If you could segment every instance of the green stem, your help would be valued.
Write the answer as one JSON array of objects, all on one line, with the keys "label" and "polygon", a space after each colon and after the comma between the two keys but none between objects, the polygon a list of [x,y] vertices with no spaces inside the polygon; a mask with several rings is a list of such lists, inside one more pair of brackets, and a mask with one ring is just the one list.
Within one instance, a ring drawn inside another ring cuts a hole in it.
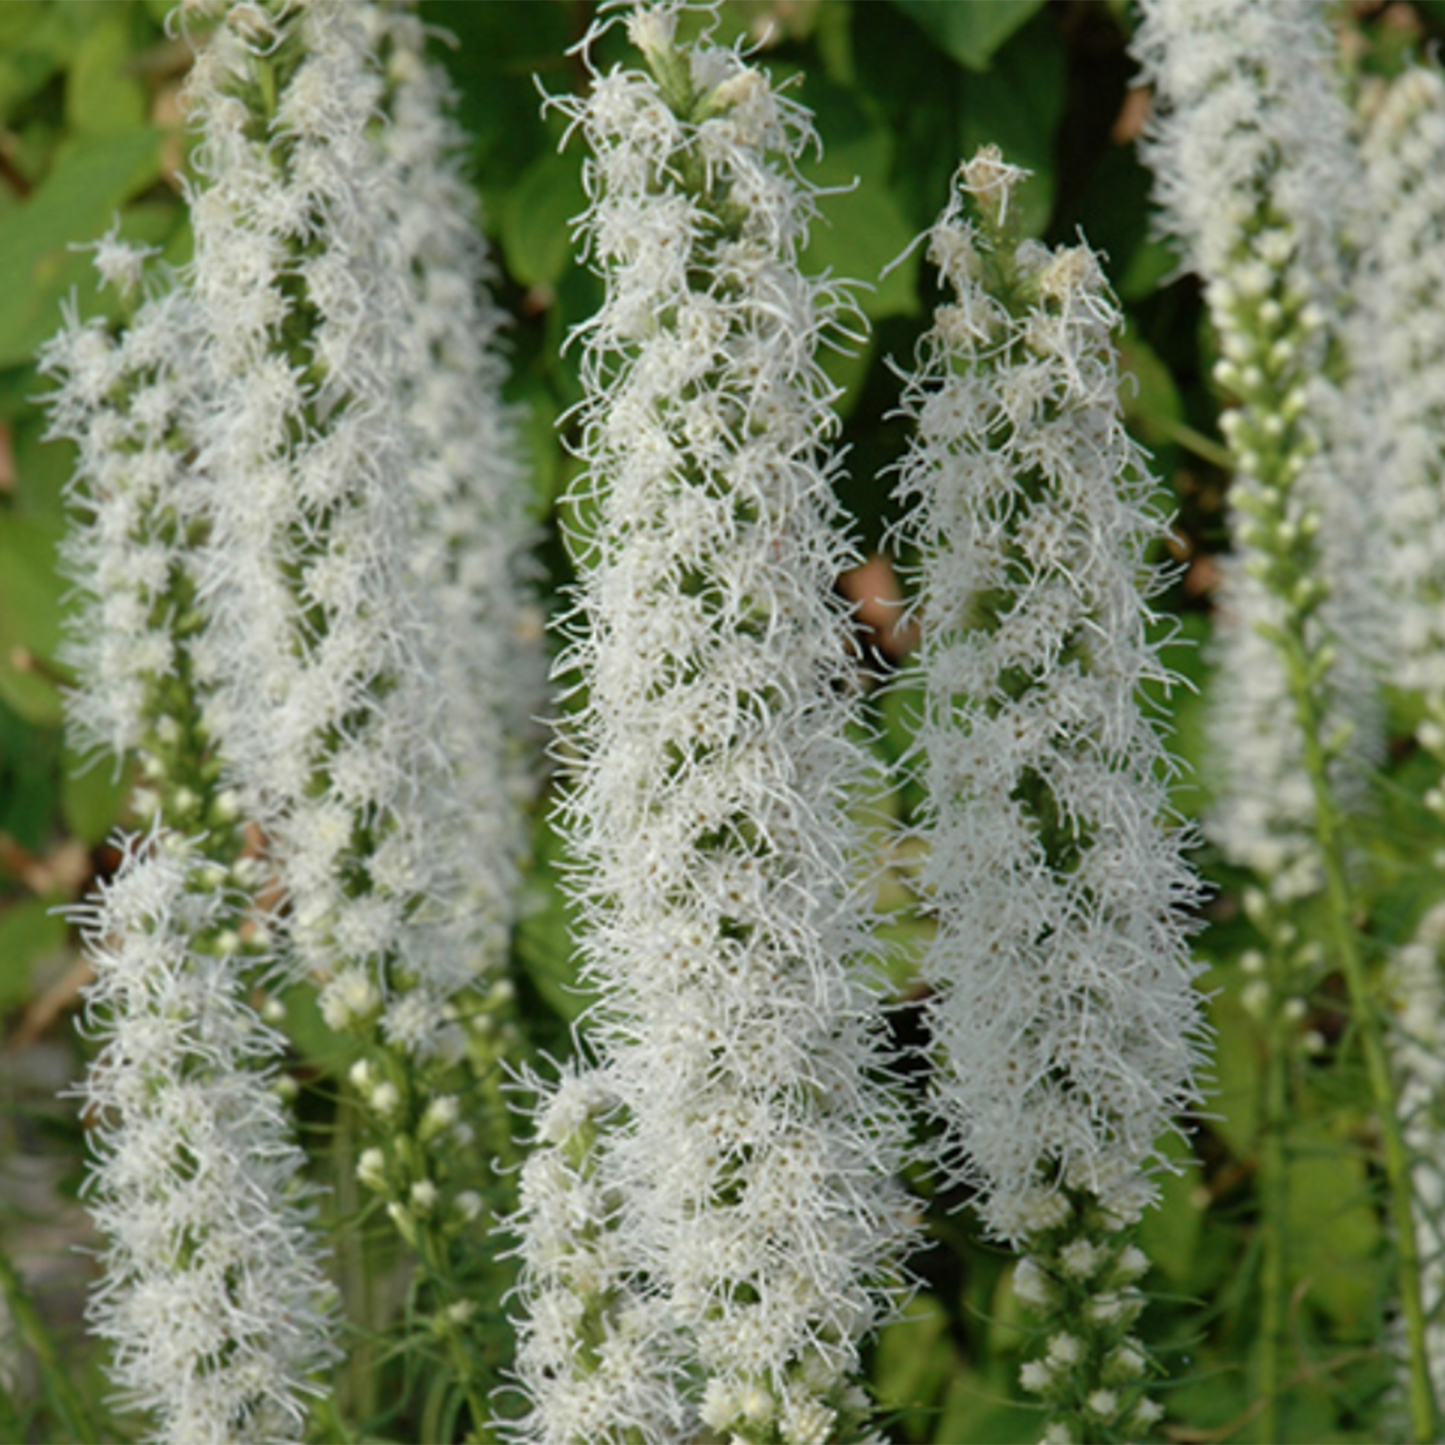
[{"label": "green stem", "polygon": [[67,1368],[59,1359],[54,1342],[7,1254],[0,1249],[0,1283],[11,1318],[39,1365],[45,1397],[64,1427],[68,1438],[80,1445],[100,1445],[101,1435],[88,1413],[85,1403],[73,1385]]},{"label": "green stem", "polygon": [[1310,678],[1311,664],[1299,636],[1290,636],[1285,658],[1299,723],[1303,732],[1305,761],[1315,805],[1315,830],[1323,866],[1336,956],[1346,979],[1353,1019],[1359,1031],[1382,1139],[1397,1251],[1397,1286],[1404,1316],[1409,1370],[1408,1398],[1412,1441],[1425,1445],[1436,1440],[1437,1412],[1430,1376],[1409,1156],[1399,1115],[1397,1091],[1357,932],[1356,911],[1346,868],[1342,819],[1337,811],[1323,741],[1323,710]]},{"label": "green stem", "polygon": [[466,1400],[471,1422],[471,1436],[478,1441],[490,1441],[493,1437],[485,1428],[491,1416],[467,1339],[465,1326],[452,1320],[447,1313],[449,1307],[463,1298],[450,1287],[450,1251],[437,1230],[423,1230],[418,1233],[421,1257],[439,1302],[438,1318],[444,1322],[442,1332],[449,1361]]},{"label": "green stem", "polygon": [[1288,1186],[1285,1130],[1289,1114],[1288,1040],[1283,1015],[1285,961],[1279,955],[1278,947],[1270,948],[1270,1012],[1266,1035],[1262,1147],[1259,1161],[1263,1215],[1261,1270],[1261,1309],[1258,1387],[1262,1403],[1261,1440],[1284,1441],[1282,1418],[1284,1367],[1284,1343],[1288,1303],[1287,1236]]}]

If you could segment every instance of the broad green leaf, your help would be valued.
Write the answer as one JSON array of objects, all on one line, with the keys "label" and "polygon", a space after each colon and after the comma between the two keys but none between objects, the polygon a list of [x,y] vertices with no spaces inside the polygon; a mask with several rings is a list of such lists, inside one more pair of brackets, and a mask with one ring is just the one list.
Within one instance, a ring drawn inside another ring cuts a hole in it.
[{"label": "broad green leaf", "polygon": [[1161,1154],[1182,1166],[1180,1173],[1164,1173],[1159,1180],[1160,1199],[1157,1206],[1146,1211],[1140,1225],[1140,1243],[1158,1272],[1145,1282],[1145,1289],[1168,1287],[1180,1292],[1187,1289],[1200,1239],[1205,1201],[1200,1195],[1198,1175],[1189,1147],[1172,1134],[1162,1145]]},{"label": "broad green leaf", "polygon": [[308,982],[290,986],[277,996],[286,1011],[280,1029],[291,1041],[305,1064],[334,1077],[342,1077],[356,1058],[357,1046],[350,1037],[331,1028],[321,1015],[316,987]]},{"label": "broad green leaf", "polygon": [[90,259],[71,248],[98,239],[108,229],[124,202],[160,177],[161,165],[161,131],[147,126],[79,139],[66,148],[54,169],[23,205],[6,214],[0,226],[0,275],[6,279],[0,290],[0,367],[24,362],[60,325],[60,299],[77,286],[94,296],[94,271]]},{"label": "broad green leaf", "polygon": [[66,119],[75,132],[103,135],[138,128],[145,120],[146,98],[143,86],[124,68],[131,55],[131,32],[127,7],[109,5],[87,33],[73,61],[66,82]]},{"label": "broad green leaf", "polygon": [[908,1431],[908,1438],[917,1439],[931,1409],[945,1392],[960,1363],[949,1341],[947,1313],[936,1298],[922,1293],[909,1302],[901,1318],[886,1326],[879,1335],[873,1379],[879,1406]]},{"label": "broad green leaf", "polygon": [[507,197],[499,219],[501,239],[509,272],[524,286],[556,285],[573,259],[572,222],[586,207],[576,156],[544,152]]},{"label": "broad green leaf", "polygon": [[[1065,87],[1064,51],[1055,28],[1042,24],[1000,51],[988,71],[961,77],[962,114],[957,134],[959,160],[970,158],[983,144],[997,145],[1008,163],[1026,168],[1032,176],[1018,194],[1023,229],[1037,235],[1047,227],[1057,187],[1054,172],[1055,132],[1060,118]],[[940,197],[938,207],[941,211],[947,197]]]},{"label": "broad green leaf", "polygon": [[1122,407],[1126,421],[1134,433],[1151,446],[1164,446],[1176,437],[1178,423],[1183,419],[1183,404],[1172,374],[1134,326],[1127,326],[1120,344],[1120,361],[1123,377],[1121,391]]},{"label": "broad green leaf", "polygon": [[1365,1163],[1357,1151],[1342,1149],[1327,1133],[1313,1131],[1291,1137],[1288,1169],[1287,1246],[1291,1274],[1301,1281],[1302,1302],[1327,1313],[1339,1329],[1354,1334],[1368,1329],[1379,1286],[1375,1264],[1383,1253],[1380,1223],[1372,1199]]},{"label": "broad green leaf", "polygon": [[935,1445],[957,1445],[961,1442],[986,1442],[990,1445],[1034,1445],[1040,1438],[1041,1414],[1038,1406],[1030,1402],[1011,1403],[1000,1398],[1001,1392],[997,1383],[968,1368],[959,1369],[952,1381],[939,1419],[932,1432],[925,1438]]},{"label": "broad green leaf", "polygon": [[949,55],[971,70],[984,71],[997,50],[1044,5],[1045,0],[893,0],[894,4],[930,34]]},{"label": "broad green leaf", "polygon": [[0,916],[0,1011],[7,1011],[28,1000],[33,990],[36,964],[66,947],[68,927],[64,919],[53,911],[57,900],[27,899],[7,908]]},{"label": "broad green leaf", "polygon": [[820,198],[820,216],[813,226],[801,263],[807,272],[831,271],[838,278],[864,282],[869,289],[859,292],[858,302],[870,319],[892,314],[914,314],[918,309],[915,283],[919,264],[917,251],[906,255],[915,233],[888,185],[894,150],[886,133],[875,124],[849,92],[818,77],[806,81],[803,95],[815,115],[819,134],[828,137],[820,159],[806,168],[810,180],[831,193]]},{"label": "broad green leaf", "polygon": [[0,518],[0,696],[26,720],[38,725],[53,726],[61,721],[61,700],[53,664],[61,639],[61,613],[65,584],[57,572],[57,548],[62,529],[58,518],[7,514]]},{"label": "broad green leaf", "polygon": [[10,116],[42,87],[65,63],[71,44],[62,6],[42,0],[6,0],[0,6],[0,114]]},{"label": "broad green leaf", "polygon": [[68,750],[63,756],[61,779],[61,810],[67,829],[83,843],[92,847],[104,840],[114,829],[119,819],[129,791],[130,779],[125,769],[117,770],[110,756],[84,760]]}]

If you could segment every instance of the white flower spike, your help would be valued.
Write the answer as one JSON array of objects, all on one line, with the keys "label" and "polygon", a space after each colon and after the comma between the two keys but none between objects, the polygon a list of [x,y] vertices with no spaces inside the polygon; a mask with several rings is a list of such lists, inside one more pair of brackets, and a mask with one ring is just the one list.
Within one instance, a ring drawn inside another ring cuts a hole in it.
[{"label": "white flower spike", "polygon": [[[675,1344],[688,1418],[678,1440],[707,1426],[736,1441],[856,1440],[862,1415],[853,1381],[861,1345],[892,1291],[904,1221],[893,1177],[901,1156],[901,1124],[879,1078],[883,1063],[867,926],[857,884],[862,839],[846,812],[864,761],[847,732],[856,693],[846,614],[830,589],[849,558],[830,484],[838,463],[824,443],[838,426],[814,350],[840,314],[837,296],[796,264],[815,203],[796,166],[812,135],[806,117],[733,51],[675,41],[680,6],[638,9],[629,26],[653,73],[621,68],[598,76],[585,100],[558,102],[591,143],[583,237],[607,290],[602,310],[584,330],[580,492],[597,500],[564,662],[588,692],[574,735],[580,759],[566,823],[578,861],[585,972],[600,996],[589,1022],[617,1110],[597,1145],[599,1178],[619,1199],[615,1234],[636,1287],[655,1317],[651,1337]],[[622,1416],[591,1439],[621,1440]]]}]

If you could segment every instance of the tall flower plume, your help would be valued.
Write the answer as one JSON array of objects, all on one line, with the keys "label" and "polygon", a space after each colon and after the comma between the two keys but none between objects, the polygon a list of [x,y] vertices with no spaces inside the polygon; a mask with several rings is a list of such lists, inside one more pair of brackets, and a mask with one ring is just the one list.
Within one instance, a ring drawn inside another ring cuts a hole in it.
[{"label": "tall flower plume", "polygon": [[[172,1445],[302,1438],[315,1375],[332,1360],[328,1297],[297,1176],[302,1160],[270,1076],[281,1042],[253,1013],[247,997],[272,971],[255,894],[264,872],[243,851],[238,808],[204,728],[193,654],[200,627],[189,537],[198,523],[198,491],[187,449],[204,372],[194,308],[171,276],[155,274],[146,297],[115,335],[103,323],[70,321],[42,358],[59,387],[51,399],[51,430],[76,442],[79,462],[68,492],[74,520],[64,556],[79,594],[70,655],[80,680],[69,701],[75,742],[141,770],[136,802],[153,820],[149,837],[127,841],[121,870],[96,898],[76,910],[95,977],[85,994],[87,1030],[101,1047],[79,1092],[90,1110],[93,1155],[84,1195],[105,1242],[89,1315],[113,1347],[110,1370],[124,1402],[150,1412],[156,1438]],[[96,251],[102,277],[131,292],[147,272],[147,257],[109,238]]]},{"label": "tall flower plume", "polygon": [[1358,243],[1360,175],[1350,147],[1350,113],[1336,90],[1333,43],[1325,10],[1305,0],[1257,6],[1240,0],[1201,5],[1185,0],[1147,0],[1135,48],[1157,95],[1147,146],[1164,224],[1201,280],[1223,353],[1216,379],[1239,403],[1222,418],[1237,470],[1230,495],[1233,545],[1221,597],[1219,666],[1213,720],[1221,788],[1206,830],[1236,864],[1253,868],[1281,901],[1301,896],[1321,886],[1314,809],[1299,729],[1279,725],[1294,710],[1275,639],[1300,628],[1312,655],[1328,657],[1314,684],[1332,746],[1334,786],[1358,797],[1362,773],[1377,751],[1380,728],[1374,658],[1381,644],[1378,577],[1371,558],[1372,501],[1357,480],[1379,474],[1372,372],[1358,366],[1346,387],[1344,350],[1351,246]]},{"label": "tall flower plume", "polygon": [[[1439,241],[1445,221],[1445,80],[1434,66],[1414,65],[1367,97],[1369,113],[1362,147],[1374,220],[1363,259],[1366,326],[1360,328],[1361,341],[1377,348],[1379,365],[1389,380],[1382,420],[1392,448],[1383,515],[1391,584],[1395,683],[1410,693],[1417,712],[1416,738],[1441,764],[1445,762],[1445,463],[1439,441],[1445,421],[1445,336],[1437,306],[1445,276]],[[1428,908],[1409,942],[1390,959],[1389,980],[1398,1011],[1392,1037],[1392,1060],[1399,1085],[1399,1113],[1412,1160],[1428,1356],[1436,1398],[1445,1400],[1445,1177],[1441,1144],[1445,1118],[1445,906]],[[1445,820],[1445,789],[1438,783],[1424,797],[1436,817]],[[1436,870],[1445,865],[1445,855],[1437,849],[1431,861]]]},{"label": "tall flower plume", "polygon": [[938,927],[925,957],[944,1171],[975,1190],[985,1223],[1028,1256],[1020,1292],[1057,1330],[1046,1357],[1026,1367],[1024,1382],[1049,1399],[1057,1438],[1094,1438],[1098,1428],[1144,1428],[1154,1407],[1131,1399],[1144,1357],[1127,1330],[1138,1310],[1136,1261],[1125,1232],[1148,1202],[1161,1139],[1195,1098],[1201,1033],[1184,915],[1197,887],[1168,821],[1168,757],[1142,706],[1143,685],[1170,679],[1147,634],[1153,573],[1145,552],[1163,533],[1144,459],[1122,426],[1114,332],[1120,319],[1093,255],[1085,246],[1052,250],[1010,234],[1009,215],[1022,174],[988,148],[963,167],[948,207],[931,233],[930,253],[951,293],[925,338],[902,405],[918,426],[896,492],[907,506],[900,537],[918,552],[915,607],[922,639],[911,672],[924,690],[913,763],[925,783],[923,892]]},{"label": "tall flower plume", "polygon": [[[1265,1212],[1260,1371],[1265,1435],[1278,1432],[1287,1331],[1285,1130],[1290,1126],[1288,1056],[1293,1034],[1286,998],[1323,956],[1344,975],[1374,1104],[1394,1230],[1398,1297],[1410,1359],[1409,1408],[1414,1438],[1436,1438],[1438,1417],[1430,1376],[1410,1160],[1372,973],[1362,942],[1347,806],[1363,794],[1378,745],[1378,662],[1390,652],[1380,610],[1390,589],[1382,573],[1381,498],[1372,491],[1389,468],[1388,380],[1361,298],[1373,288],[1358,268],[1368,227],[1366,171],[1351,143],[1352,118],[1338,92],[1328,11],[1302,0],[1258,6],[1235,0],[1203,6],[1184,0],[1147,0],[1137,50],[1157,90],[1150,151],[1167,224],[1202,281],[1222,354],[1215,379],[1238,402],[1220,419],[1237,473],[1230,491],[1232,557],[1222,600],[1224,637],[1214,701],[1217,746],[1230,774],[1209,828],[1226,855],[1258,877],[1251,913],[1270,944],[1263,1014],[1268,1050],[1260,1176]],[[1296,946],[1295,903],[1317,897],[1327,920],[1326,946],[1314,956]]]},{"label": "tall flower plume", "polygon": [[120,871],[79,914],[96,977],[85,999],[88,1031],[102,1046],[82,1092],[92,1114],[96,1163],[86,1185],[87,1203],[105,1238],[104,1276],[91,1302],[91,1322],[113,1345],[112,1373],[125,1402],[152,1411],[156,1439],[170,1445],[220,1445],[305,1438],[306,1394],[320,1391],[314,1375],[336,1358],[328,1337],[329,1289],[308,1236],[300,1151],[267,1067],[285,1045],[246,1002],[258,962],[253,952],[246,973],[237,967],[247,903],[227,886],[226,870],[171,832],[130,843]]},{"label": "tall flower plume", "polygon": [[[185,24],[208,28],[188,85],[189,107],[200,134],[189,191],[195,259],[179,276],[152,277],[152,293],[116,341],[98,324],[70,326],[46,357],[61,382],[53,428],[79,442],[78,525],[68,551],[85,603],[73,653],[82,681],[73,710],[79,739],[139,759],[158,838],[204,850],[179,893],[225,890],[237,932],[278,880],[283,902],[269,917],[268,983],[316,977],[326,1020],[353,1033],[364,1054],[351,1077],[379,1141],[364,1153],[364,1182],[383,1193],[389,1214],[426,1262],[441,1305],[436,1321],[479,1419],[487,1413],[474,1352],[459,1341],[470,1308],[454,1247],[480,1208],[462,1176],[486,1165],[456,1095],[493,1075],[506,1038],[492,1027],[518,889],[541,654],[522,583],[526,528],[495,346],[497,317],[485,299],[481,243],[470,230],[441,81],[424,59],[422,25],[406,8],[327,0],[199,0],[180,11]],[[131,284],[146,272],[145,258],[107,240],[96,256],[103,272]],[[218,1080],[235,1067],[237,1090],[254,1084],[240,1049],[197,1064]],[[233,999],[260,980],[247,944],[234,957]],[[242,856],[245,823],[258,824],[264,859]],[[274,1044],[259,1031],[250,1068],[262,1077]]]},{"label": "tall flower plume", "polygon": [[196,439],[211,519],[200,572],[209,628],[201,654],[212,725],[247,809],[272,839],[290,906],[290,936],[301,966],[331,980],[324,1004],[337,1022],[379,1012],[388,1039],[423,1056],[461,1048],[448,1003],[475,963],[454,945],[448,917],[457,861],[447,842],[450,802],[437,689],[427,684],[428,615],[411,567],[416,490],[401,378],[409,318],[406,275],[398,266],[371,127],[384,92],[365,21],[370,5],[266,3],[223,7],[192,74],[189,100],[201,134],[190,201],[197,245],[190,280],[203,324],[211,387]]},{"label": "tall flower plume", "polygon": [[[811,134],[807,118],[731,50],[675,42],[676,5],[636,11],[628,28],[653,73],[621,68],[596,77],[586,99],[559,102],[592,145],[584,235],[607,290],[602,310],[584,329],[581,492],[596,501],[565,661],[587,693],[574,733],[579,761],[565,816],[579,868],[585,974],[600,996],[589,1021],[615,1107],[595,1148],[598,1180],[618,1198],[617,1243],[672,1367],[686,1419],[647,1438],[806,1442],[859,1439],[864,1404],[852,1388],[860,1345],[889,1291],[903,1222],[891,1179],[900,1156],[899,1122],[883,1089],[867,925],[856,882],[860,842],[846,811],[863,759],[847,733],[855,693],[845,614],[830,587],[848,558],[830,485],[837,463],[822,441],[837,428],[814,349],[839,316],[838,299],[796,264],[814,202],[796,167]],[[554,1373],[597,1368],[587,1349],[559,1344]],[[583,1439],[576,1422],[537,1432],[546,1440]]]}]

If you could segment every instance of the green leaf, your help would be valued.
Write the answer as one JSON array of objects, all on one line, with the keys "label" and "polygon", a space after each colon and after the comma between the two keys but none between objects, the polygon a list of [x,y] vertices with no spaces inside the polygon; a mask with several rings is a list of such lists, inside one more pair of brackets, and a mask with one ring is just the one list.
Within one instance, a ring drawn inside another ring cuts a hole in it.
[{"label": "green leaf", "polygon": [[27,1001],[32,995],[36,963],[64,949],[66,945],[68,928],[64,918],[53,913],[56,900],[28,899],[8,908],[0,917],[0,1011],[7,1011]]},{"label": "green leaf", "polygon": [[1120,360],[1123,377],[1121,397],[1124,416],[1132,431],[1153,447],[1165,446],[1176,438],[1178,425],[1183,420],[1183,405],[1177,385],[1165,364],[1131,324],[1126,327],[1120,346]]},{"label": "green leaf", "polygon": [[829,271],[839,278],[864,282],[869,289],[859,292],[858,301],[870,319],[918,312],[916,280],[919,264],[918,251],[911,252],[884,277],[884,269],[905,255],[916,236],[889,184],[894,149],[886,132],[875,124],[849,92],[817,76],[807,80],[803,94],[827,143],[820,159],[808,169],[809,179],[833,193],[820,198],[820,217],[814,224],[801,262],[807,272]]},{"label": "green leaf", "polygon": [[126,7],[110,6],[87,33],[75,57],[66,82],[66,119],[74,131],[102,135],[141,127],[145,119],[146,99],[142,85],[124,69],[131,55],[131,34]]},{"label": "green leaf", "polygon": [[57,572],[57,549],[63,527],[56,517],[5,515],[0,518],[0,696],[20,715],[36,725],[55,726],[61,722],[62,708],[53,663],[62,638],[61,613],[66,584]]},{"label": "green leaf", "polygon": [[500,233],[509,272],[524,286],[556,285],[573,259],[572,222],[586,207],[577,159],[545,151],[508,196],[500,217]]},{"label": "green leaf", "polygon": [[1382,1251],[1383,1241],[1363,1158],[1356,1152],[1343,1150],[1325,1132],[1315,1132],[1290,1138],[1287,1221],[1291,1272],[1300,1280],[1303,1302],[1327,1313],[1342,1332],[1368,1331],[1377,1297],[1378,1281],[1375,1265]]},{"label": "green leaf", "polygon": [[977,71],[985,70],[996,51],[1043,6],[1046,0],[893,0],[894,5],[908,15],[951,56],[967,68]]},{"label": "green leaf", "polygon": [[68,750],[63,756],[61,780],[61,810],[67,829],[84,844],[92,847],[104,840],[114,829],[119,819],[130,789],[130,778],[125,770],[116,770],[111,758],[82,759]]},{"label": "green leaf", "polygon": [[54,169],[24,204],[7,213],[0,224],[0,275],[6,278],[0,290],[0,367],[23,363],[58,327],[60,298],[81,285],[89,297],[95,294],[91,259],[70,249],[101,237],[125,201],[156,180],[161,172],[161,131],[149,126],[82,138],[66,147]]},{"label": "green leaf", "polygon": [[873,1378],[880,1408],[896,1418],[914,1439],[937,1401],[942,1397],[961,1363],[949,1342],[947,1313],[936,1298],[923,1293],[911,1301],[902,1317],[884,1328],[879,1336]]},{"label": "green leaf", "polygon": [[[1057,184],[1054,172],[1055,133],[1061,116],[1065,88],[1065,56],[1056,29],[1042,25],[998,53],[989,71],[961,78],[962,115],[957,134],[960,160],[972,157],[982,145],[997,144],[1007,162],[1027,169],[1032,177],[1019,193],[1018,201],[1024,232],[1038,235],[1048,226]],[[947,197],[939,197],[940,211]]]}]

